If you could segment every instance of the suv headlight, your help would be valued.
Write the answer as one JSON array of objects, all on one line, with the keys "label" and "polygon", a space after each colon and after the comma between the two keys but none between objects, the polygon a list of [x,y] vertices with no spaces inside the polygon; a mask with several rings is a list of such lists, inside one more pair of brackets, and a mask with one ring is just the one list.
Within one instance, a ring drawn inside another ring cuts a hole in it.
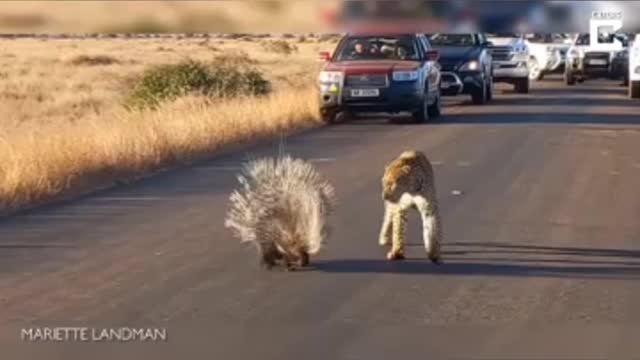
[{"label": "suv headlight", "polygon": [[463,64],[459,69],[459,71],[479,71],[480,69],[480,65],[479,61],[475,60],[471,60]]},{"label": "suv headlight", "polygon": [[418,72],[416,71],[394,71],[392,75],[393,81],[414,81],[418,79]]},{"label": "suv headlight", "polygon": [[319,82],[322,83],[341,83],[343,78],[343,73],[338,71],[321,71],[319,75]]},{"label": "suv headlight", "polygon": [[627,49],[620,51],[616,53],[616,57],[621,58],[628,58],[628,56],[629,54]]},{"label": "suv headlight", "polygon": [[515,47],[514,51],[519,54],[526,53],[527,51],[527,47],[525,46],[517,46],[519,47]]}]

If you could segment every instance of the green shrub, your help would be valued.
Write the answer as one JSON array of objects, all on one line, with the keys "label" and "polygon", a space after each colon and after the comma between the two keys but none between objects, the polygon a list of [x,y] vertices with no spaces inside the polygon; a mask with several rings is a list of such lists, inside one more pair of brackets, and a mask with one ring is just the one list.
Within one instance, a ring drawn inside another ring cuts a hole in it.
[{"label": "green shrub", "polygon": [[213,66],[209,66],[203,63],[191,60],[187,60],[176,64],[162,65],[153,67],[144,72],[141,77],[135,84],[132,91],[125,104],[129,108],[143,108],[147,107],[154,108],[164,101],[169,101],[188,94],[194,94],[217,98],[223,98],[241,96],[255,96],[267,94],[270,89],[270,84],[258,70],[247,66],[227,64],[217,64]]}]

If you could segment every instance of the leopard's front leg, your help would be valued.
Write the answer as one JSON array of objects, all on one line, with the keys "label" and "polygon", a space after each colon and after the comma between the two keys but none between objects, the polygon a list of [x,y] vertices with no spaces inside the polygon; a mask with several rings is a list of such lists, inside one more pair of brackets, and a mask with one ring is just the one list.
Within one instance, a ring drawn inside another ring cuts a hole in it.
[{"label": "leopard's front leg", "polygon": [[388,201],[385,201],[385,208],[383,221],[382,226],[379,237],[379,246],[387,246],[391,242],[393,226],[392,221],[392,217],[394,206],[394,204]]},{"label": "leopard's front leg", "polygon": [[404,248],[405,228],[407,220],[407,209],[400,207],[395,207],[392,216],[392,247],[391,251],[387,255],[388,260],[400,260],[404,259]]}]

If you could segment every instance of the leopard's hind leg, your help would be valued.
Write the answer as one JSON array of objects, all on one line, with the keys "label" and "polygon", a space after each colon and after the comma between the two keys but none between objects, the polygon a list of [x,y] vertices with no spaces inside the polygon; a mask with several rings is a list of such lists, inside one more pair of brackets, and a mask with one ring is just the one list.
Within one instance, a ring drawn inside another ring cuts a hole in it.
[{"label": "leopard's hind leg", "polygon": [[416,206],[421,216],[423,227],[423,240],[426,252],[428,257],[433,263],[441,263],[441,252],[442,230],[440,215],[436,204],[430,204],[424,198],[420,197],[416,199]]}]

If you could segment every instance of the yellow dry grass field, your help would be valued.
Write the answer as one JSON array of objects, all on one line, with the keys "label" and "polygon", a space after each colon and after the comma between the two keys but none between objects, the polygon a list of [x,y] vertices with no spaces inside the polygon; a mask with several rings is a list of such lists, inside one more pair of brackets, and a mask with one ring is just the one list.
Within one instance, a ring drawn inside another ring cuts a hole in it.
[{"label": "yellow dry grass field", "polygon": [[0,1],[0,32],[76,33],[85,32],[208,32],[299,32],[320,31],[321,25],[318,14],[319,6],[328,0],[237,0],[191,1],[173,0],[149,1],[31,1]]},{"label": "yellow dry grass field", "polygon": [[[286,40],[299,49],[287,56],[262,45],[260,39],[231,40],[212,39],[78,39],[44,40],[38,39],[0,40],[0,140],[0,211],[11,211],[51,200],[62,195],[78,193],[133,178],[157,169],[208,155],[225,146],[319,124],[315,80],[320,66],[317,55],[319,50],[332,49],[334,43],[300,39]],[[265,97],[215,100],[192,96],[165,103],[157,110],[132,111],[125,108],[123,102],[137,77],[151,65],[176,63],[187,58],[207,62],[220,57],[229,57],[234,61],[246,61],[255,64],[273,84],[273,91]]]}]

